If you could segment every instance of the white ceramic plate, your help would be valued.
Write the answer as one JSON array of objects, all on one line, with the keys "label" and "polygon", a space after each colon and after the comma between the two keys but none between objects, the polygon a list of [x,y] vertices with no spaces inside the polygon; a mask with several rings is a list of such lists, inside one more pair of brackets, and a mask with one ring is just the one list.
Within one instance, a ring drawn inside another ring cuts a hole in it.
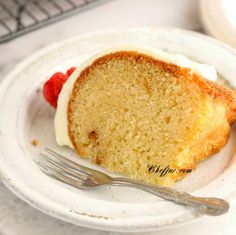
[{"label": "white ceramic plate", "polygon": [[[41,50],[19,64],[5,79],[1,84],[0,89],[0,170],[1,178],[6,186],[19,197],[34,207],[50,215],[75,224],[103,230],[124,231],[149,231],[161,229],[190,221],[201,215],[191,209],[180,206],[135,189],[110,187],[98,190],[78,190],[52,179],[40,172],[33,160],[43,148],[47,146],[66,154],[78,162],[88,165],[90,164],[80,159],[70,149],[63,147],[58,147],[55,142],[53,120],[55,112],[43,99],[41,92],[42,85],[49,75],[58,70],[64,70],[69,67],[80,64],[85,58],[100,50],[116,44],[129,43],[138,43],[160,48],[168,51],[181,53],[196,60],[215,65],[218,72],[234,86],[236,85],[236,54],[234,50],[215,40],[197,33],[177,29],[145,28],[132,29],[106,30],[83,36],[75,37],[59,42]],[[220,153],[201,164],[197,170],[192,173],[182,181],[178,183],[177,187],[196,195],[221,197],[233,203],[236,197],[236,165],[234,160],[236,135],[233,129],[228,145]],[[31,141],[36,138],[39,142],[39,146],[32,146]]]}]

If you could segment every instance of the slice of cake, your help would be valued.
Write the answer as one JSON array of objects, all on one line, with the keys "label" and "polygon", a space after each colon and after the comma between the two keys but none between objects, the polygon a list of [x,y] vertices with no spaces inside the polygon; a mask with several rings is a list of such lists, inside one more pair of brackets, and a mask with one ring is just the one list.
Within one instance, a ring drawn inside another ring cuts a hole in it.
[{"label": "slice of cake", "polygon": [[216,73],[213,67],[194,63],[180,55],[170,55],[162,51],[152,48],[140,46],[126,46],[104,51],[89,59],[74,72],[65,83],[59,96],[55,121],[56,136],[58,144],[73,147],[82,158],[86,158],[95,163],[113,172],[123,174],[131,178],[153,184],[168,185],[173,185],[175,181],[182,178],[194,169],[198,163],[220,150],[226,143],[229,137],[230,125],[236,120],[236,96],[234,91],[206,79],[209,78],[216,79]]}]

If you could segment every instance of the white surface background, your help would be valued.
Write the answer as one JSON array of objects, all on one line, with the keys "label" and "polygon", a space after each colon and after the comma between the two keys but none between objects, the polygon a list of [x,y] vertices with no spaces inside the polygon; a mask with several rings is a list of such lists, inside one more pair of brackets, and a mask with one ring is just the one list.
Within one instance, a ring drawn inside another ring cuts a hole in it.
[{"label": "white surface background", "polygon": [[[40,48],[54,41],[76,34],[81,34],[103,28],[109,28],[129,26],[169,26],[183,28],[198,31],[202,31],[200,20],[198,14],[198,9],[197,0],[113,0],[106,3],[95,8],[54,24],[41,29],[4,44],[0,44],[0,80],[21,60]],[[118,233],[98,231],[93,230],[72,225],[58,220],[44,214],[36,210],[17,198],[0,182],[0,235],[44,235],[53,234],[60,235],[64,234],[69,235],[89,234],[94,235],[118,235]],[[199,234],[203,235],[208,234],[212,234],[216,235],[221,234],[236,234],[236,205],[225,215],[217,217],[203,217],[190,224],[149,234],[170,235],[190,234],[192,235]]]}]

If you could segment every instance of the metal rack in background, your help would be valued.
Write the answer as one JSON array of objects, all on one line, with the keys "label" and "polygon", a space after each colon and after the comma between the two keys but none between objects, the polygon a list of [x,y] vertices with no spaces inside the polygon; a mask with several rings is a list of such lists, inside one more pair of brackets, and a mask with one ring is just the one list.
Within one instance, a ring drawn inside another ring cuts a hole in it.
[{"label": "metal rack in background", "polygon": [[64,18],[72,15],[95,5],[103,0],[0,0],[0,43],[2,43],[15,38],[21,35],[36,29]]}]

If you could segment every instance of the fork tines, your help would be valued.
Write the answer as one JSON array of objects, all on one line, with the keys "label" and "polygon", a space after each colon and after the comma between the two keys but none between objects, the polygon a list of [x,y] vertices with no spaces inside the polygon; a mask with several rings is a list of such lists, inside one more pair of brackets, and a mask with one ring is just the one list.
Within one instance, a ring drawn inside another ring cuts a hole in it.
[{"label": "fork tines", "polygon": [[36,161],[42,171],[48,175],[52,176],[57,179],[71,185],[78,187],[80,187],[82,183],[86,181],[91,174],[91,169],[88,168],[84,166],[82,166],[75,162],[48,148],[45,148],[45,153],[40,153],[41,157],[39,161]]}]

